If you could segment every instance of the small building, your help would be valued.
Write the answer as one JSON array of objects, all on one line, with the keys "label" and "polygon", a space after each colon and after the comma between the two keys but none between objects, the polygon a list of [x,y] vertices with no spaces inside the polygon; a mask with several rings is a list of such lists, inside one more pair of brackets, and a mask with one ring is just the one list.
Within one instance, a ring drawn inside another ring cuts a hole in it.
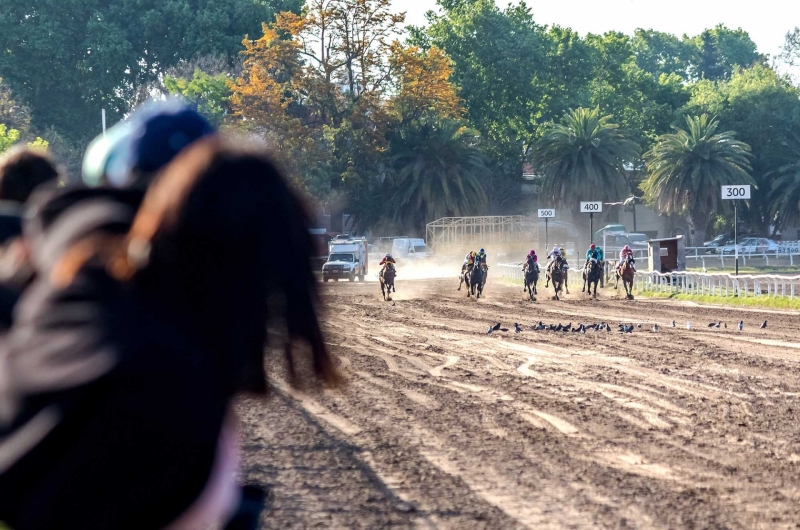
[{"label": "small building", "polygon": [[669,238],[653,239],[647,241],[648,247],[648,256],[649,270],[666,274],[675,271],[684,271],[686,263],[685,254],[685,241],[682,235]]}]

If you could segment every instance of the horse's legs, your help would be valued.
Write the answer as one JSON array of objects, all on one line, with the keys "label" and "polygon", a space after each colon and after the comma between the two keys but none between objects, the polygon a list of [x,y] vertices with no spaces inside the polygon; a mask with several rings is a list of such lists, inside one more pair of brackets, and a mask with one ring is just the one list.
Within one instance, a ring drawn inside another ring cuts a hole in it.
[{"label": "horse's legs", "polygon": [[587,282],[589,283],[589,287],[591,291],[591,282],[588,282],[587,275],[585,271],[583,274],[583,285],[582,292],[585,292],[586,290]]}]

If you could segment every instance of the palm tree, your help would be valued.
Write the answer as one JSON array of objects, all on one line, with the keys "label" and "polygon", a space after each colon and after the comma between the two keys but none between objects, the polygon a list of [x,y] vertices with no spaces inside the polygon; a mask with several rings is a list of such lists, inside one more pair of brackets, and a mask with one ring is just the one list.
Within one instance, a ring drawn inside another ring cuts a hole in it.
[{"label": "palm tree", "polygon": [[648,200],[655,204],[656,208],[665,213],[687,213],[695,232],[695,243],[704,241],[706,229],[713,214],[722,209],[721,185],[752,184],[754,180],[749,176],[751,149],[746,143],[735,140],[735,133],[731,131],[717,133],[719,121],[704,114],[700,116],[686,116],[687,130],[674,127],[675,132],[658,137],[653,147],[645,155],[649,176],[641,186]]},{"label": "palm tree", "polygon": [[791,150],[794,161],[781,167],[775,171],[768,173],[766,177],[776,177],[772,183],[772,189],[769,196],[769,201],[771,205],[771,210],[778,228],[783,228],[800,222],[800,138],[792,132],[792,137],[785,145]]},{"label": "palm tree", "polygon": [[392,149],[397,153],[391,158],[396,174],[396,188],[393,195],[394,219],[412,228],[423,229],[426,223],[443,217],[475,214],[486,202],[486,197],[480,181],[488,174],[487,164],[488,160],[481,151],[478,133],[465,127],[456,121],[446,120],[438,122],[424,122],[413,125],[400,132],[400,137]]},{"label": "palm tree", "polygon": [[626,138],[609,116],[601,116],[599,109],[579,108],[566,112],[560,123],[550,124],[532,149],[532,161],[536,171],[543,175],[543,194],[556,202],[577,210],[579,201],[618,199],[625,192],[625,164],[634,161],[639,155],[640,149],[636,143]]}]

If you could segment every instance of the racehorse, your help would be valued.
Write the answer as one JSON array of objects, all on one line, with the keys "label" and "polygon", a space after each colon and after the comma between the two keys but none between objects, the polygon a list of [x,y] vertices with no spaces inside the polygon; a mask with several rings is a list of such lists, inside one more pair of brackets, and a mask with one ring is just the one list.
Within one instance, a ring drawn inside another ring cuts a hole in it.
[{"label": "racehorse", "polygon": [[556,258],[552,261],[548,267],[546,275],[546,284],[545,286],[547,289],[548,283],[552,281],[555,292],[553,299],[555,300],[559,300],[559,292],[561,291],[564,284],[565,276],[565,271],[563,270],[564,262],[563,258],[560,256],[556,256]]},{"label": "racehorse", "polygon": [[635,272],[635,259],[630,255],[628,255],[621,269],[617,268],[615,272],[615,289],[618,289],[618,283],[621,277],[622,278],[624,287],[626,291],[626,299],[631,300],[634,298],[632,292]]},{"label": "racehorse", "polygon": [[380,281],[380,286],[384,301],[391,300],[391,292],[395,292],[395,281],[396,271],[394,267],[388,267],[379,275]]},{"label": "racehorse", "polygon": [[582,292],[586,292],[587,283],[589,288],[589,293],[592,294],[592,284],[594,284],[593,297],[597,299],[597,287],[599,282],[600,284],[603,274],[603,269],[598,259],[591,258],[584,268],[582,275],[584,282]]},{"label": "racehorse", "polygon": [[524,278],[524,292],[528,292],[532,301],[536,301],[535,295],[538,294],[536,285],[537,285],[539,277],[539,269],[538,264],[534,264],[531,266],[526,267],[523,274]]},{"label": "racehorse", "polygon": [[460,281],[459,288],[456,290],[460,291],[463,284],[467,283],[466,284],[468,292],[469,294],[470,286],[470,277],[471,271],[474,265],[469,265],[464,269],[463,269],[459,277]]},{"label": "racehorse", "polygon": [[480,299],[485,282],[486,272],[483,267],[477,266],[479,267],[473,267],[472,271],[468,273],[469,277],[467,295],[469,298],[470,294],[475,295],[477,299]]}]

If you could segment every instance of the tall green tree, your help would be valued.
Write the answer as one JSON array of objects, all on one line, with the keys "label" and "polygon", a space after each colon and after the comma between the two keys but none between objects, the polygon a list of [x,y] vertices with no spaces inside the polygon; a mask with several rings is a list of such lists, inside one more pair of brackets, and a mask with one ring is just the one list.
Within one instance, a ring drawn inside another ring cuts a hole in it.
[{"label": "tall green tree", "polygon": [[455,120],[445,120],[438,122],[422,122],[406,129],[393,146],[392,165],[396,174],[396,183],[391,201],[387,204],[392,208],[395,221],[419,233],[423,231],[426,223],[443,217],[454,216],[475,215],[485,205],[486,197],[481,182],[489,170],[487,166],[488,160],[481,151],[479,134]]},{"label": "tall green tree", "polygon": [[800,225],[800,136],[793,134],[784,144],[790,153],[791,161],[779,168],[770,176],[774,177],[771,183],[772,188],[769,194],[769,211],[778,231],[787,227]]},{"label": "tall green tree", "polygon": [[625,164],[635,162],[640,152],[638,145],[625,136],[609,115],[602,115],[599,109],[578,108],[567,112],[559,123],[550,124],[532,150],[532,161],[537,172],[544,176],[542,189],[545,196],[578,213],[579,201],[591,198],[599,200],[617,200],[625,196]]},{"label": "tall green tree", "polygon": [[482,135],[492,162],[494,185],[490,188],[488,208],[492,211],[505,212],[512,211],[519,206],[519,190],[526,147],[534,143],[547,100],[545,80],[548,76],[547,43],[543,28],[535,23],[530,9],[523,3],[500,9],[493,0],[440,0],[441,15],[430,14],[428,27],[421,38],[416,39],[420,45],[434,45],[446,52],[454,64],[453,82],[461,88],[460,95],[464,101],[468,122]]},{"label": "tall green tree", "polygon": [[19,99],[31,109],[33,125],[41,130],[51,126],[64,135],[76,140],[85,140],[99,132],[100,109],[105,107],[112,123],[130,109],[130,104],[149,89],[169,67],[182,60],[210,54],[233,56],[239,51],[241,39],[247,33],[257,33],[262,22],[272,20],[277,10],[300,9],[301,0],[116,0],[112,2],[101,0],[5,0],[0,15],[0,75]]},{"label": "tall green tree", "polygon": [[717,80],[730,78],[736,66],[746,68],[759,64],[766,64],[766,57],[757,51],[757,47],[750,37],[748,33],[741,29],[731,30],[721,24],[714,28],[706,30],[692,38],[686,37],[684,42],[690,48],[691,60],[690,70],[695,79],[702,79]]},{"label": "tall green tree", "polygon": [[772,222],[767,192],[772,188],[771,180],[775,177],[777,169],[791,161],[791,152],[786,146],[791,137],[790,131],[800,132],[800,90],[766,66],[757,65],[751,68],[735,71],[730,80],[713,82],[708,80],[700,81],[691,87],[692,97],[683,112],[690,115],[708,114],[718,117],[720,129],[736,131],[737,138],[750,146],[753,154],[751,174],[757,186],[748,207],[739,211],[752,229],[766,234]]},{"label": "tall green tree", "polygon": [[749,174],[751,151],[748,145],[735,139],[735,133],[728,131],[717,133],[719,122],[705,114],[700,116],[686,116],[686,129],[675,128],[675,132],[660,136],[653,148],[644,155],[650,177],[641,185],[647,199],[659,210],[665,213],[687,214],[694,228],[692,244],[697,245],[705,241],[706,231],[713,215],[728,206],[722,204],[720,186],[725,185],[754,183]]}]

